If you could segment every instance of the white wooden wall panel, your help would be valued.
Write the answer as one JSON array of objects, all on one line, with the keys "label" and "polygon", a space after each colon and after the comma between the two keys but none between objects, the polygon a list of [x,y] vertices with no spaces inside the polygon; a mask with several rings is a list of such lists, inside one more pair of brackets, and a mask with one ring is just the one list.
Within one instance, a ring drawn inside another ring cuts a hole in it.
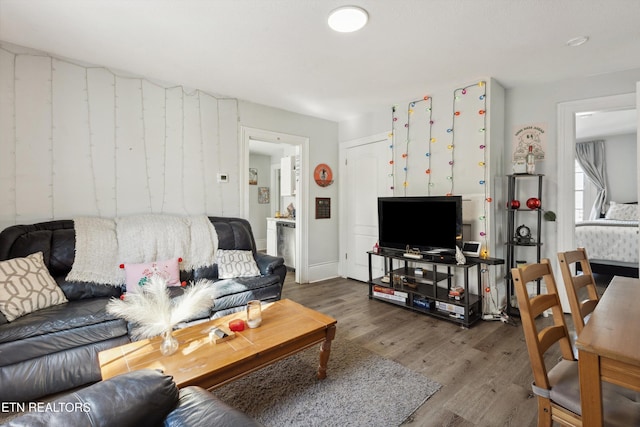
[{"label": "white wooden wall panel", "polygon": [[92,179],[95,180],[96,200],[97,209],[94,215],[105,217],[113,217],[117,214],[116,191],[115,135],[115,76],[107,70],[102,68],[87,68],[89,111],[90,111],[92,162]]},{"label": "white wooden wall panel", "polygon": [[[236,99],[223,99],[195,90],[185,91],[182,86],[162,85],[136,76],[126,76],[101,67],[85,66],[37,52],[13,52],[0,45],[0,202],[0,230],[13,224],[75,217],[81,215],[112,217],[140,213],[239,215],[240,193],[237,126],[238,111]],[[220,172],[229,174],[230,183],[218,184],[215,175]]]},{"label": "white wooden wall panel", "polygon": [[15,159],[14,152],[15,148],[14,97],[14,66],[15,56],[8,52],[0,50],[0,92],[2,95],[0,98],[0,229],[14,221],[16,215],[15,208],[16,204],[15,197]]},{"label": "white wooden wall panel", "polygon": [[204,159],[203,164],[203,171],[205,191],[205,212],[220,212],[220,208],[222,204],[221,193],[222,195],[220,186],[227,184],[217,184],[217,173],[222,171],[219,153],[219,137],[218,104],[217,99],[211,96],[200,93],[200,100],[202,123],[203,155]]},{"label": "white wooden wall panel", "polygon": [[148,182],[150,195],[151,211],[155,213],[163,212],[163,201],[166,187],[165,174],[166,155],[165,148],[165,88],[143,80],[142,85],[143,112],[145,159],[146,157],[146,173],[148,177]]},{"label": "white wooden wall panel", "polygon": [[239,162],[240,156],[237,141],[239,140],[238,135],[237,118],[238,114],[237,109],[237,101],[232,99],[220,100],[219,116],[220,114],[220,123],[226,124],[220,130],[220,138],[219,142],[221,165],[220,167],[221,171],[228,173],[230,178],[229,183],[220,185],[221,192],[220,205],[218,208],[220,214],[226,216],[241,216],[240,207],[240,181],[241,175],[239,169]]},{"label": "white wooden wall panel", "polygon": [[151,212],[150,196],[147,171],[146,152],[144,142],[144,130],[142,116],[142,100],[141,79],[116,78],[116,166],[118,209],[119,215],[127,215],[142,211]]},{"label": "white wooden wall panel", "polygon": [[188,214],[192,214],[196,212],[203,212],[206,206],[205,197],[203,162],[203,153],[201,131],[199,98],[197,90],[194,94],[185,94],[184,101],[184,130],[185,146],[183,161],[183,174],[184,178],[182,191],[185,196],[185,208]]},{"label": "white wooden wall panel", "polygon": [[[164,211],[178,213],[187,213],[184,209],[183,186],[183,172],[182,174],[184,152],[183,141],[183,92],[179,87],[166,91],[167,126],[166,147],[165,146],[166,158],[166,164],[165,177],[167,185],[164,196],[164,203],[163,207]],[[171,191],[176,189],[180,189],[177,191]]]},{"label": "white wooden wall panel", "polygon": [[52,148],[53,184],[52,188],[53,216],[65,218],[74,215],[90,215],[97,210],[94,183],[92,157],[90,142],[89,111],[87,100],[86,75],[86,69],[69,63],[53,60],[53,79],[53,141]]},{"label": "white wooden wall panel", "polygon": [[19,56],[16,59],[15,98],[16,132],[16,222],[21,223],[39,221],[53,218],[52,201],[52,147],[51,134],[52,130],[51,117],[51,57]]}]

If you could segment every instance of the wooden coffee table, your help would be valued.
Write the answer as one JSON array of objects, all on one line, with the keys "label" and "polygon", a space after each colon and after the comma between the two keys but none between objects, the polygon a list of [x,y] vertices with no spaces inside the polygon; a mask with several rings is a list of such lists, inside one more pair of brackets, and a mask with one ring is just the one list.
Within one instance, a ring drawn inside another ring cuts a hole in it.
[{"label": "wooden coffee table", "polygon": [[325,378],[332,340],[335,336],[337,320],[287,299],[263,305],[261,327],[237,332],[234,338],[218,343],[211,342],[208,333],[213,326],[227,326],[230,320],[246,318],[244,311],[175,331],[174,336],[179,342],[178,352],[165,357],[159,351],[161,336],[135,342],[103,351],[98,354],[102,378],[107,379],[123,373],[143,369],[159,369],[172,376],[178,387],[196,385],[209,389],[215,388],[312,346],[321,343],[317,376],[320,380]]}]

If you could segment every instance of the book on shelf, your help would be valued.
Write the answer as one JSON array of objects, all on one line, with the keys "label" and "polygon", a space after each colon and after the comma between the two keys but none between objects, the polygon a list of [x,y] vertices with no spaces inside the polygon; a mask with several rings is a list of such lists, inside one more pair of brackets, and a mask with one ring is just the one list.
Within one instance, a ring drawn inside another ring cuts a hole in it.
[{"label": "book on shelf", "polygon": [[451,304],[441,301],[436,301],[436,308],[439,310],[444,311],[450,313],[455,313],[464,315],[464,307]]},{"label": "book on shelf", "polygon": [[413,302],[413,306],[416,307],[429,310],[433,307],[433,302],[427,299],[422,298],[415,296],[414,295]]},{"label": "book on shelf", "polygon": [[393,301],[406,302],[407,298],[406,296],[397,295],[373,291],[373,295],[376,297],[384,299],[392,300]]},{"label": "book on shelf", "polygon": [[408,293],[396,290],[395,289],[382,286],[374,285],[373,287],[373,291],[376,292],[381,293],[398,296],[405,298],[409,297],[408,296]]},{"label": "book on shelf", "polygon": [[373,289],[376,292],[385,293],[393,295],[394,293],[394,289],[392,288],[385,287],[383,286],[375,285],[374,284]]}]

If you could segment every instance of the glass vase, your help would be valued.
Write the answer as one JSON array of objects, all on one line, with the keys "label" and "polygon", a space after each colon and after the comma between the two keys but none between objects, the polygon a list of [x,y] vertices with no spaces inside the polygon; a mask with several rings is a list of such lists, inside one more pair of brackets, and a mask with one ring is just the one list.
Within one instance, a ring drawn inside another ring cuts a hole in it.
[{"label": "glass vase", "polygon": [[170,329],[163,333],[163,338],[162,342],[160,346],[160,352],[165,356],[170,355],[176,352],[178,348],[179,344],[177,339],[172,335],[172,330]]}]

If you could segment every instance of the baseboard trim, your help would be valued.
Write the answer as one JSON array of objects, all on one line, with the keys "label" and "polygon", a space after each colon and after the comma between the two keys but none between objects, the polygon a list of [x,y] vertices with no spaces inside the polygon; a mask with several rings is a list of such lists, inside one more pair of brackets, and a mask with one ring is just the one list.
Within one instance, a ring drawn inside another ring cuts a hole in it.
[{"label": "baseboard trim", "polygon": [[339,265],[338,261],[309,265],[308,276],[308,282],[312,283],[334,278],[339,277],[338,272]]}]

